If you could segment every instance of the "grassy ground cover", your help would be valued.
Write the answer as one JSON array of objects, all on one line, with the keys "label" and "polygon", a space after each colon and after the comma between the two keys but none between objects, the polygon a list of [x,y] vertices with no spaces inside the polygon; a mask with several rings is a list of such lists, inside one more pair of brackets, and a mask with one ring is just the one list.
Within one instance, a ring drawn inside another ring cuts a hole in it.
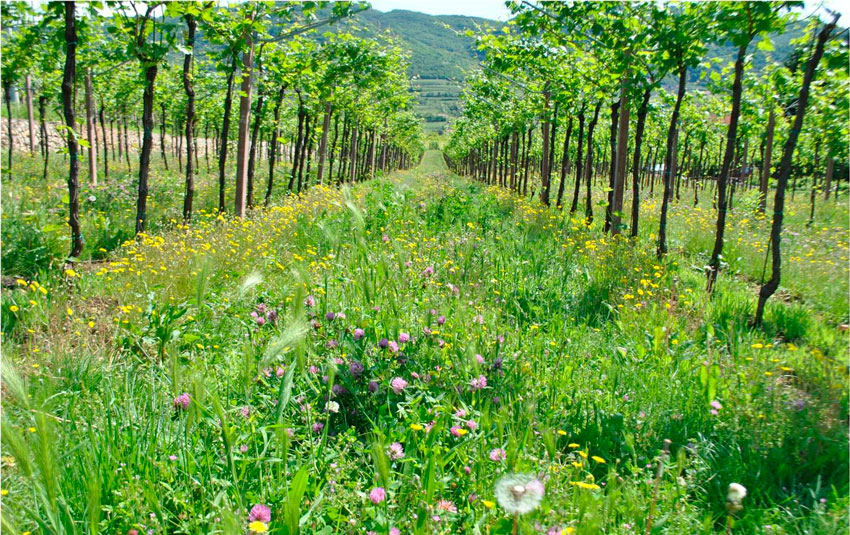
[{"label": "grassy ground cover", "polygon": [[[763,331],[747,327],[764,252],[765,225],[740,199],[727,246],[728,268],[712,301],[705,296],[701,265],[711,234],[711,213],[679,203],[671,217],[673,252],[662,262],[654,257],[651,214],[638,241],[613,240],[598,229],[530,201],[449,175],[438,151],[427,152],[420,168],[340,190],[320,187],[284,199],[242,221],[205,213],[190,228],[169,221],[171,208],[154,206],[162,223],[148,235],[103,248],[105,261],[37,271],[3,292],[3,528],[12,533],[132,533],[510,533],[514,526],[493,488],[505,474],[530,473],[546,487],[541,506],[517,522],[521,533],[843,533],[848,530],[847,335],[838,328],[847,316],[847,225],[839,207],[827,206],[816,226],[806,228],[803,204],[792,205],[784,298],[771,301]],[[60,190],[14,183],[4,186],[4,264],[7,237],[61,210]],[[735,481],[749,489],[741,510],[730,516],[725,505],[727,486]],[[129,199],[102,200],[101,213],[118,215]]]}]

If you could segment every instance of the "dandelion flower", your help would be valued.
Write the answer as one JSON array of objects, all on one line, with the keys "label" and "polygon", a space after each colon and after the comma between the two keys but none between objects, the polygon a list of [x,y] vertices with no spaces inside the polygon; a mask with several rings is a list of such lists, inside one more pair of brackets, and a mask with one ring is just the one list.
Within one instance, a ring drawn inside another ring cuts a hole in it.
[{"label": "dandelion flower", "polygon": [[504,477],[497,482],[495,488],[495,494],[499,505],[509,513],[516,514],[525,514],[539,507],[545,491],[542,483],[532,475],[526,474],[512,474]]},{"label": "dandelion flower", "polygon": [[251,532],[254,533],[260,534],[268,532],[268,525],[260,521],[255,521],[250,523],[249,523],[248,527]]},{"label": "dandelion flower", "polygon": [[726,500],[727,502],[727,509],[731,513],[739,511],[743,508],[741,501],[747,496],[747,490],[744,486],[737,483],[731,483],[728,488]]},{"label": "dandelion flower", "polygon": [[456,437],[461,437],[467,434],[469,432],[466,430],[459,426],[452,426],[450,429],[451,434]]}]

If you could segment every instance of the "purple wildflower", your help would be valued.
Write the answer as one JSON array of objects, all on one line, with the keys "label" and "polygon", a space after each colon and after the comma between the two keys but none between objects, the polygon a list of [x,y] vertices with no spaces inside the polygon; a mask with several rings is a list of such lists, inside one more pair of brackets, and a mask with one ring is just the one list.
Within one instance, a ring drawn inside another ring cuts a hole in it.
[{"label": "purple wildflower", "polygon": [[404,457],[405,455],[403,447],[399,442],[393,442],[389,447],[389,455],[391,459],[396,460]]},{"label": "purple wildflower", "polygon": [[172,403],[174,408],[180,410],[180,409],[184,410],[188,409],[191,403],[191,399],[188,393],[184,393],[174,398]]},{"label": "purple wildflower", "polygon": [[271,513],[270,508],[265,505],[259,504],[253,506],[249,513],[248,520],[249,518],[249,522],[260,521],[258,522],[269,523],[271,520]]},{"label": "purple wildflower", "polygon": [[370,491],[369,496],[370,501],[374,504],[378,504],[386,500],[386,492],[383,488],[379,487],[375,487]]},{"label": "purple wildflower", "polygon": [[404,378],[399,377],[395,377],[391,382],[391,387],[396,394],[401,394],[404,389],[408,386],[408,382],[403,379]]}]

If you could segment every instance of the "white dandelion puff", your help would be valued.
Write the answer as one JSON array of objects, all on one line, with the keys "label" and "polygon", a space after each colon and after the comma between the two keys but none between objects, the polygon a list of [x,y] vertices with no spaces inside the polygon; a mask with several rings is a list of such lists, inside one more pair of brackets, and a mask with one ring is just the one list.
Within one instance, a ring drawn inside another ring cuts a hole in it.
[{"label": "white dandelion puff", "polygon": [[511,474],[504,477],[497,482],[495,488],[495,495],[499,504],[506,512],[519,515],[528,513],[539,507],[545,491],[543,483],[531,474]]},{"label": "white dandelion puff", "polygon": [[742,501],[747,496],[747,490],[744,486],[737,483],[731,483],[728,488],[726,500],[728,510],[733,513],[743,509]]}]

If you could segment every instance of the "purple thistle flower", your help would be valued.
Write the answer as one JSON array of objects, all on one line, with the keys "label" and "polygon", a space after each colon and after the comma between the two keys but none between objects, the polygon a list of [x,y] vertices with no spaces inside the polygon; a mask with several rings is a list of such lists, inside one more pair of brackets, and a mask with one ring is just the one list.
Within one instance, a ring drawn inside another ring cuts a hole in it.
[{"label": "purple thistle flower", "polygon": [[389,342],[386,338],[381,338],[378,344],[381,349],[385,348],[388,346]]},{"label": "purple thistle flower", "polygon": [[329,321],[335,320],[334,319],[336,315],[332,312],[327,312],[325,317]]}]

